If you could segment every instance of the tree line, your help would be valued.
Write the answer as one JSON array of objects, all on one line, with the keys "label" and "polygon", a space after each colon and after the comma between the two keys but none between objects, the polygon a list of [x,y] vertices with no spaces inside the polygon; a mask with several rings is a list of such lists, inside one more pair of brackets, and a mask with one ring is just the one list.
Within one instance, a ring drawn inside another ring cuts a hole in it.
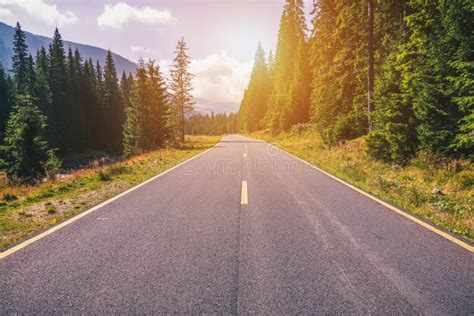
[{"label": "tree line", "polygon": [[[314,2],[309,31],[305,20],[303,0],[286,0],[281,18],[275,56],[270,52],[267,58],[260,45],[257,50],[254,67],[239,110],[239,127],[247,131],[268,129],[275,133],[290,130],[292,126],[301,123],[312,123],[329,146],[365,135],[367,152],[374,158],[390,162],[403,163],[420,151],[448,157],[473,157],[474,131],[474,35],[473,31],[474,9],[470,0],[435,1],[413,0],[368,0],[346,1],[319,0]],[[372,85],[369,66],[373,60],[373,94],[368,94]]]},{"label": "tree line", "polygon": [[175,62],[172,67],[172,82],[169,89],[159,68],[153,60],[146,61],[140,60],[135,75],[123,73],[119,81],[111,51],[107,52],[104,67],[90,59],[84,60],[79,51],[66,48],[57,27],[48,49],[43,47],[33,56],[29,53],[25,34],[18,22],[14,31],[12,69],[7,71],[0,63],[0,133],[2,141],[0,149],[0,169],[5,171],[10,180],[29,183],[59,170],[61,165],[58,157],[66,153],[97,149],[113,152],[122,151],[126,157],[142,151],[157,149],[180,141],[184,128],[184,119],[179,119],[193,108],[190,83],[192,76],[188,71],[189,57],[186,53],[186,44],[182,38],[178,43]]},{"label": "tree line", "polygon": [[185,134],[190,135],[221,135],[230,134],[238,132],[238,125],[237,116],[235,113],[231,113],[215,114],[213,112],[210,114],[195,114],[187,118],[186,119],[185,130]]}]

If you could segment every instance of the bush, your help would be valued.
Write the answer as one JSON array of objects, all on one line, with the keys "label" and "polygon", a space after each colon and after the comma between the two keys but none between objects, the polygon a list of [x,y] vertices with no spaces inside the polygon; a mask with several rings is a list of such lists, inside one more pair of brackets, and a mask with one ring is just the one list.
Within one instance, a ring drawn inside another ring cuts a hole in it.
[{"label": "bush", "polygon": [[49,150],[48,153],[48,159],[45,166],[45,172],[48,179],[48,180],[53,181],[57,178],[57,176],[61,171],[62,164],[60,160],[56,155],[54,150]]},{"label": "bush", "polygon": [[111,176],[110,175],[106,170],[102,169],[100,169],[97,174],[98,174],[98,177],[100,181],[109,181],[111,180]]},{"label": "bush", "polygon": [[390,160],[389,150],[387,149],[389,146],[388,142],[382,133],[378,131],[372,131],[367,135],[366,140],[366,151],[369,156],[375,159],[387,162]]},{"label": "bush", "polygon": [[338,117],[335,123],[331,126],[325,129],[322,134],[323,139],[326,144],[335,145],[342,141],[352,140],[364,134],[367,129],[361,125],[361,119],[354,113],[350,113],[343,116]]},{"label": "bush", "polygon": [[408,128],[407,124],[388,122],[383,128],[374,130],[369,133],[366,140],[366,151],[371,157],[381,161],[400,164],[404,164],[413,156],[416,151],[416,146],[413,140],[410,139],[410,135],[406,132]]},{"label": "bush", "polygon": [[299,123],[294,125],[293,125],[290,132],[294,135],[300,135],[304,133],[313,129],[313,124],[305,123]]},{"label": "bush", "polygon": [[19,198],[15,195],[8,192],[5,192],[3,195],[3,200],[7,202],[14,201],[18,199]]},{"label": "bush", "polygon": [[110,165],[107,170],[107,172],[110,176],[119,175],[127,172],[128,169],[124,164],[120,163],[117,163]]},{"label": "bush", "polygon": [[51,215],[56,213],[57,211],[55,207],[51,204],[47,204],[46,206],[45,204],[45,211],[49,214]]}]

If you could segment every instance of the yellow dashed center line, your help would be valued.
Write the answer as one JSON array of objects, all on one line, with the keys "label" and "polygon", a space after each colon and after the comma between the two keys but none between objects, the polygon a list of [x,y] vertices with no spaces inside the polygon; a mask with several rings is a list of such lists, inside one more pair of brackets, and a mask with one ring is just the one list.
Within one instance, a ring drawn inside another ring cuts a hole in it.
[{"label": "yellow dashed center line", "polygon": [[242,181],[241,196],[241,205],[247,205],[248,203],[248,198],[247,185],[247,181]]}]

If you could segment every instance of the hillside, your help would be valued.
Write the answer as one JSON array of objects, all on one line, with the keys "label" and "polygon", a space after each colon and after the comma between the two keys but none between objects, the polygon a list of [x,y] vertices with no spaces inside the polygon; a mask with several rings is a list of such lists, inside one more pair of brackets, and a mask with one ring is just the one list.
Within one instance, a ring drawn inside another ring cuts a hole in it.
[{"label": "hillside", "polygon": [[[14,28],[4,23],[0,22],[0,60],[6,69],[11,69],[12,45]],[[94,61],[98,60],[102,66],[105,63],[106,49],[88,45],[65,41],[64,42],[66,51],[71,47],[74,51],[77,47],[84,58],[90,58]],[[43,46],[47,48],[51,39],[51,38],[33,34],[29,32],[25,32],[27,36],[26,40],[30,53],[35,54],[37,50]],[[122,71],[134,73],[136,67],[135,63],[117,54],[113,53],[113,56],[117,70],[120,75]]]}]

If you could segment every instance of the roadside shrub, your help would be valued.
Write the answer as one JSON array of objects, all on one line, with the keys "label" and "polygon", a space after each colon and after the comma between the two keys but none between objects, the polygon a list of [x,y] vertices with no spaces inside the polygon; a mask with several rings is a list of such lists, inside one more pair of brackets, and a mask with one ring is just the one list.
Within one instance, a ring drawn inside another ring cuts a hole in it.
[{"label": "roadside shrub", "polygon": [[113,164],[108,167],[107,172],[110,176],[119,175],[127,172],[128,169],[124,164],[120,163],[115,163],[117,164]]},{"label": "roadside shrub", "polygon": [[9,202],[17,200],[18,198],[17,196],[8,192],[5,192],[2,199],[7,202]]},{"label": "roadside shrub", "polygon": [[294,135],[300,135],[304,133],[313,129],[313,124],[305,123],[299,123],[292,126],[291,129],[290,133]]},{"label": "roadside shrub", "polygon": [[354,139],[360,136],[364,135],[366,128],[360,124],[360,118],[354,113],[350,113],[348,114],[337,118],[334,124],[329,127],[322,130],[321,135],[323,140],[325,144],[332,145],[336,145],[340,143],[345,141]]},{"label": "roadside shrub", "polygon": [[459,189],[463,190],[467,190],[473,187],[474,185],[474,177],[473,177],[470,175],[463,175],[458,178],[458,185]]},{"label": "roadside shrub", "polygon": [[381,161],[403,165],[407,162],[409,158],[413,156],[416,150],[416,146],[410,144],[414,143],[409,139],[409,135],[404,132],[407,128],[406,124],[402,124],[390,122],[390,123],[385,124],[384,128],[371,131],[367,136],[366,141],[366,153],[373,158]]},{"label": "roadside shrub", "polygon": [[412,160],[412,165],[424,171],[432,171],[430,172],[431,174],[433,170],[438,169],[440,165],[444,164],[445,162],[444,158],[441,157],[433,154],[422,151],[420,151]]},{"label": "roadside shrub", "polygon": [[102,169],[100,169],[97,173],[98,177],[100,181],[109,181],[111,180],[111,176],[110,175],[106,170]]},{"label": "roadside shrub", "polygon": [[55,214],[57,212],[55,208],[52,204],[48,204],[47,206],[46,204],[45,211],[49,214]]},{"label": "roadside shrub", "polygon": [[60,160],[57,156],[54,150],[49,150],[48,153],[48,159],[45,166],[45,172],[48,179],[48,180],[52,181],[56,180],[57,176],[61,172],[62,164]]},{"label": "roadside shrub", "polygon": [[390,156],[387,149],[389,146],[388,142],[382,133],[378,131],[372,131],[367,135],[366,140],[366,151],[369,156],[374,159],[384,161],[386,162],[390,160]]}]

